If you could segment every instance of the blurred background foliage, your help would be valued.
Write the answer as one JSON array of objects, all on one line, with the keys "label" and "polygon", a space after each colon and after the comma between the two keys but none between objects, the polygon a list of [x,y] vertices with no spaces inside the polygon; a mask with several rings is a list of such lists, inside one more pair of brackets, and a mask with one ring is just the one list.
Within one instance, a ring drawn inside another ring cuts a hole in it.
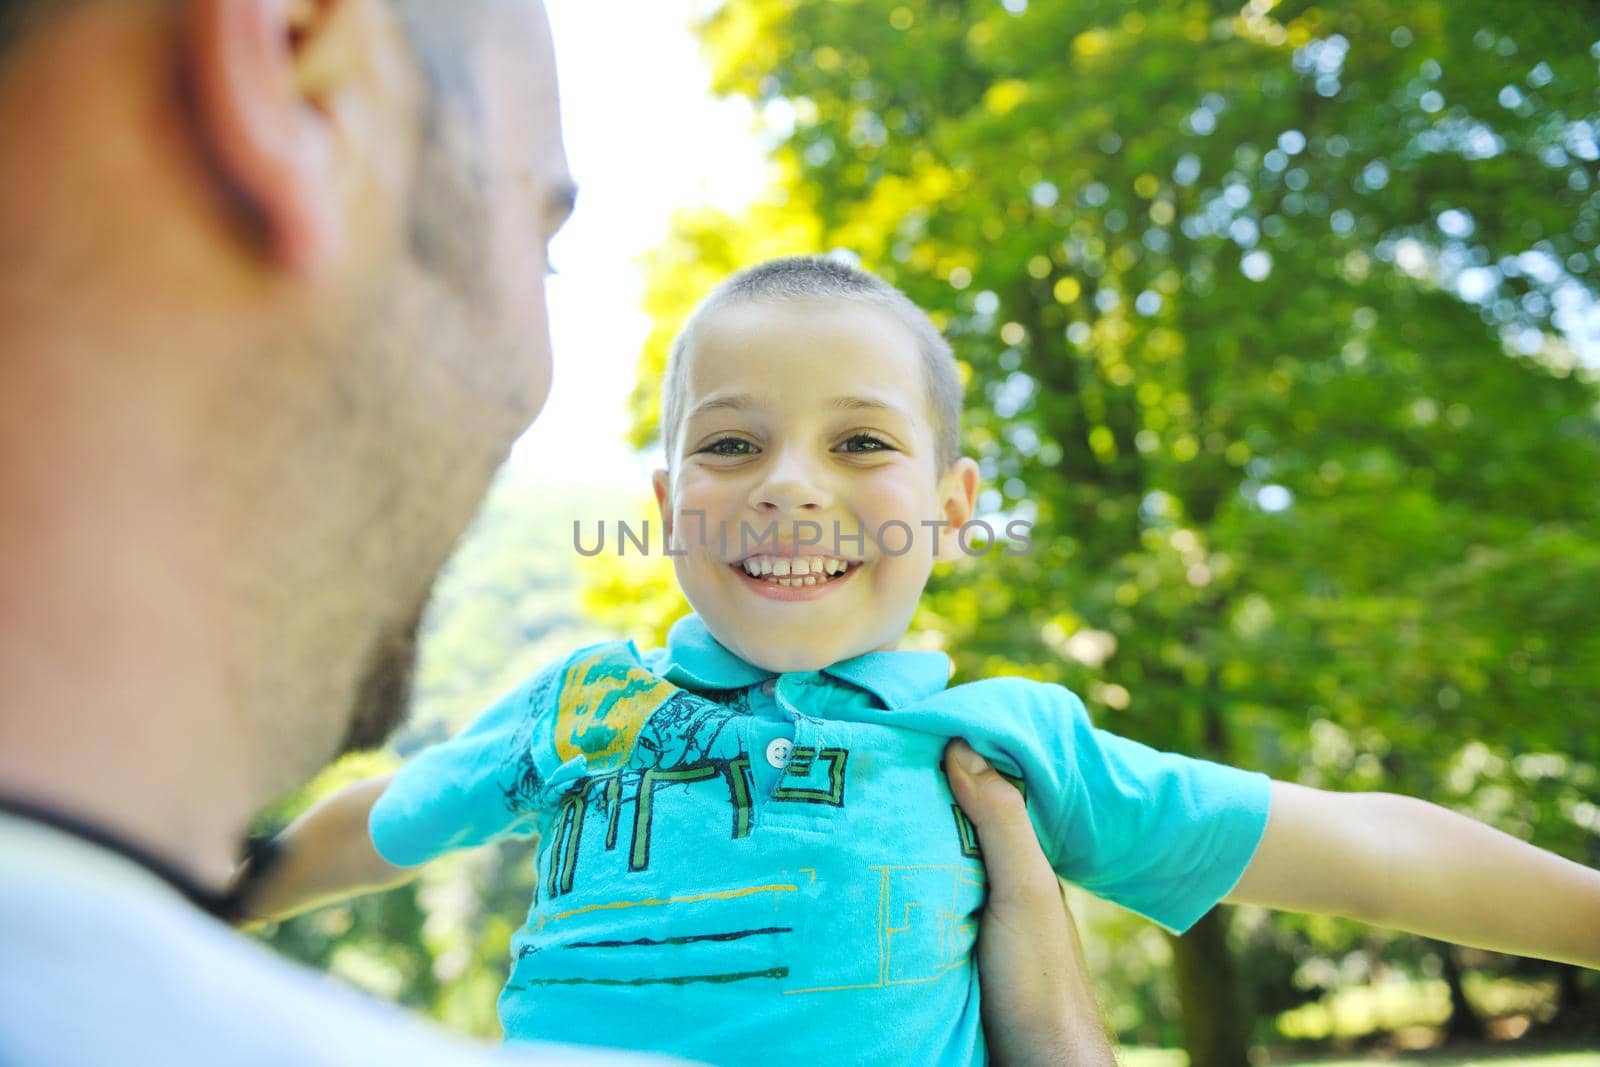
[{"label": "blurred background foliage", "polygon": [[[775,165],[771,194],[745,212],[687,211],[645,264],[653,326],[633,403],[637,446],[655,440],[656,390],[668,345],[694,303],[730,272],[772,255],[838,250],[905,289],[949,334],[969,382],[965,446],[982,463],[986,515],[1034,521],[1032,552],[969,559],[938,574],[919,617],[917,641],[949,651],[963,678],[1022,673],[1082,692],[1102,726],[1145,742],[1325,788],[1390,790],[1428,797],[1591,866],[1600,864],[1600,9],[1590,2],[1523,8],[1480,0],[1217,3],[1183,0],[724,0],[700,26],[719,92],[753,100]],[[1126,1042],[1184,1047],[1199,1067],[1246,1063],[1249,1048],[1306,1043],[1398,1047],[1523,1034],[1600,1042],[1600,982],[1593,972],[1457,949],[1330,920],[1222,908],[1179,940],[1109,906],[1078,899],[1106,1015]],[[416,724],[381,764],[446,733],[555,652],[612,631],[654,644],[685,607],[662,561],[574,555],[571,517],[649,515],[650,499],[569,499],[503,484],[439,593],[426,647]],[[272,943],[476,1032],[491,1032],[507,937],[532,896],[524,853],[508,848],[429,871],[418,885],[270,929]]]}]

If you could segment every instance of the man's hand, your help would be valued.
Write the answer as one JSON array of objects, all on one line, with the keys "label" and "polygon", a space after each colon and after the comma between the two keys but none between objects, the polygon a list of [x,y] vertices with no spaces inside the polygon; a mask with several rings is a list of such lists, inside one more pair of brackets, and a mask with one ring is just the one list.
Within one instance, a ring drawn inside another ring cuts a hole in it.
[{"label": "man's hand", "polygon": [[977,942],[985,1030],[993,1062],[1010,1067],[1116,1067],[1084,966],[1080,943],[1056,876],[1041,851],[1020,793],[961,740],[954,740],[944,753],[947,776],[958,803],[978,832],[990,887]]}]

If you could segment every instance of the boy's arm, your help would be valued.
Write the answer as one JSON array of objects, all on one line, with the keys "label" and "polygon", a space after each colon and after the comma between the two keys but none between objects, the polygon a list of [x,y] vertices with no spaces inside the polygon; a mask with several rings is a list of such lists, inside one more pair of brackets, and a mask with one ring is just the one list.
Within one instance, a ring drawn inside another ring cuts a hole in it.
[{"label": "boy's arm", "polygon": [[1254,858],[1226,900],[1294,911],[1331,914],[1466,945],[1600,968],[1600,872],[1544,851],[1469,818],[1415,798],[1381,793],[1335,793],[1274,781],[1269,821]]},{"label": "boy's arm", "polygon": [[389,888],[411,879],[421,867],[399,868],[385,861],[374,847],[367,828],[370,811],[393,777],[383,776],[354,783],[322,799],[274,839],[272,861],[260,872],[253,871],[248,861],[236,875],[244,921],[251,922],[280,919],[352,895]]}]

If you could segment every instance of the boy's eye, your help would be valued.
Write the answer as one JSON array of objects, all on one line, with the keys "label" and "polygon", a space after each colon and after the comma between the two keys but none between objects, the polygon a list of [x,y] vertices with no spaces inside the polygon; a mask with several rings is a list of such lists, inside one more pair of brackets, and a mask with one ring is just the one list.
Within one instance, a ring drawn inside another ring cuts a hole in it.
[{"label": "boy's eye", "polygon": [[873,435],[865,433],[859,433],[848,438],[838,446],[840,451],[858,453],[884,451],[893,449],[888,443]]},{"label": "boy's eye", "polygon": [[716,440],[705,447],[700,452],[726,456],[741,456],[754,454],[756,450],[752,443],[744,439],[733,437],[727,437]]}]

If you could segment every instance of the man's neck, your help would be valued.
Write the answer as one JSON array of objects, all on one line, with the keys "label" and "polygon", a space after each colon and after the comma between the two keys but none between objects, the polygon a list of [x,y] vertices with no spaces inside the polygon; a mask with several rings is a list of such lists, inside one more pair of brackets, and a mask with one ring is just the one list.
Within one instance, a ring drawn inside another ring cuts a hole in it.
[{"label": "man's neck", "polygon": [[229,876],[238,840],[260,797],[259,768],[250,761],[253,739],[229,704],[218,614],[206,605],[205,556],[172,532],[185,519],[165,485],[131,478],[167,508],[155,516],[126,485],[98,483],[75,468],[93,459],[63,445],[49,455],[22,453],[31,468],[60,475],[60,483],[0,464],[0,483],[9,504],[0,531],[0,792],[102,827],[163,858],[204,886],[220,886]]},{"label": "man's neck", "polygon": [[[229,880],[253,805],[242,797],[238,781],[228,782],[227,761],[214,739],[190,734],[179,738],[159,727],[140,731],[137,710],[130,702],[116,707],[131,720],[120,724],[109,715],[76,713],[70,705],[79,702],[65,693],[48,702],[15,703],[11,678],[0,710],[0,794],[67,820],[77,821],[152,855],[205,890],[220,892]],[[158,712],[146,724],[163,722]]]}]

